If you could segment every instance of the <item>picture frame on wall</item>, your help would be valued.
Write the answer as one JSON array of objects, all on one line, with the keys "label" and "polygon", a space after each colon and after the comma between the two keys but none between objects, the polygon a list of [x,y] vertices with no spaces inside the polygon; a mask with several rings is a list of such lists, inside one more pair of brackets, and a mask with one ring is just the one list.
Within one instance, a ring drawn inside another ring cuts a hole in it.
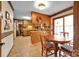
[{"label": "picture frame on wall", "polygon": [[10,19],[10,15],[8,11],[5,11],[5,17],[6,19]]},{"label": "picture frame on wall", "polygon": [[10,13],[7,11],[5,11],[5,23],[4,30],[9,30],[10,28],[11,19],[10,18]]}]

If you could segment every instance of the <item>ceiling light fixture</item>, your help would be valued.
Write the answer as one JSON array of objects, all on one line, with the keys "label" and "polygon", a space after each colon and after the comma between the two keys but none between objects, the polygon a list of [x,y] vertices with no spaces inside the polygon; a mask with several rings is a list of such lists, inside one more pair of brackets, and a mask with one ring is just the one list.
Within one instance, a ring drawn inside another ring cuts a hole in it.
[{"label": "ceiling light fixture", "polygon": [[35,7],[38,9],[42,10],[48,7],[48,2],[46,1],[36,1],[35,3]]},{"label": "ceiling light fixture", "polygon": [[41,3],[39,5],[38,3],[38,8],[41,9],[45,9],[45,4]]}]

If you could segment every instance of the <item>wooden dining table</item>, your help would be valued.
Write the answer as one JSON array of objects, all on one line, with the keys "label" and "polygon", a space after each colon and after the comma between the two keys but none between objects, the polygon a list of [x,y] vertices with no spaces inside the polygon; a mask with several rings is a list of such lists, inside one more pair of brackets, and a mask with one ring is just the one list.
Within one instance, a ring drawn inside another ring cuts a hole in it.
[{"label": "wooden dining table", "polygon": [[52,37],[49,41],[48,39],[49,42],[54,42],[55,46],[55,57],[57,57],[57,53],[59,49],[59,48],[58,44],[62,44],[69,43],[71,41],[69,39],[63,38]]}]

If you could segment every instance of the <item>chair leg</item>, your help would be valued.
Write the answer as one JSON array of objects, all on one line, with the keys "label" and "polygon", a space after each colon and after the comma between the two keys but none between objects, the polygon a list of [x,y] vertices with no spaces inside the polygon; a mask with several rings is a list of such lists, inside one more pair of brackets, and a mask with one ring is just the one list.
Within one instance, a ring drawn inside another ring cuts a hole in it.
[{"label": "chair leg", "polygon": [[59,57],[61,57],[61,50],[59,50]]},{"label": "chair leg", "polygon": [[42,47],[42,51],[41,55],[43,56],[43,49]]},{"label": "chair leg", "polygon": [[46,51],[46,58],[48,56],[47,53],[47,48]]}]

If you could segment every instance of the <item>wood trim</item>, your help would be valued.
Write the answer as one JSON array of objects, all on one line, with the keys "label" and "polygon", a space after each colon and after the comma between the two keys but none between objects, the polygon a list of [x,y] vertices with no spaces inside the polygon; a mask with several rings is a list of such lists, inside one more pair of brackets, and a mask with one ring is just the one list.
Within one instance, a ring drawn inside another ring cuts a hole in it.
[{"label": "wood trim", "polygon": [[55,29],[54,31],[55,27],[55,23],[53,18],[52,21],[53,19],[53,25],[52,23],[53,27],[53,36],[55,31]]},{"label": "wood trim", "polygon": [[74,25],[73,32],[74,32],[73,39],[73,51],[72,55],[75,57],[78,57],[79,55],[79,1],[74,1],[74,6],[73,10],[74,12],[74,17],[73,24],[74,22],[73,27]]},{"label": "wood trim", "polygon": [[[65,32],[65,18],[63,16],[63,32]],[[65,34],[63,33],[64,38],[65,36]]]},{"label": "wood trim", "polygon": [[[2,27],[1,20],[2,20],[0,15],[0,43],[1,41],[1,25]],[[2,2],[0,0],[0,11],[2,11]],[[0,47],[0,58],[1,56],[1,45]]]},{"label": "wood trim", "polygon": [[1,39],[2,39],[8,36],[14,32],[12,31],[8,31],[10,32],[5,32],[1,34]]},{"label": "wood trim", "polygon": [[[0,43],[1,41],[1,31],[2,23],[1,25],[2,21],[1,22],[2,19],[0,15]],[[0,0],[0,11],[2,11],[2,2]]]},{"label": "wood trim", "polygon": [[31,21],[33,20],[29,20],[21,19],[13,18],[14,22],[15,20],[20,21]]},{"label": "wood trim", "polygon": [[78,47],[79,43],[79,1],[74,1],[74,22],[73,20],[74,24],[74,46],[73,44],[74,48],[73,46],[74,50],[79,50],[79,45]]},{"label": "wood trim", "polygon": [[11,1],[8,1],[9,4],[12,10],[14,11],[13,5],[12,5]]},{"label": "wood trim", "polygon": [[69,7],[56,13],[50,16],[51,17],[62,13],[70,10],[74,7],[72,6],[70,7]]},{"label": "wood trim", "polygon": [[25,21],[22,19],[13,18],[13,20],[14,20]]},{"label": "wood trim", "polygon": [[0,10],[1,12],[2,8],[1,2],[2,3],[0,0]]},{"label": "wood trim", "polygon": [[70,13],[62,16],[56,17],[55,16],[54,20],[60,18],[62,18],[66,16],[72,15],[74,13]]}]

